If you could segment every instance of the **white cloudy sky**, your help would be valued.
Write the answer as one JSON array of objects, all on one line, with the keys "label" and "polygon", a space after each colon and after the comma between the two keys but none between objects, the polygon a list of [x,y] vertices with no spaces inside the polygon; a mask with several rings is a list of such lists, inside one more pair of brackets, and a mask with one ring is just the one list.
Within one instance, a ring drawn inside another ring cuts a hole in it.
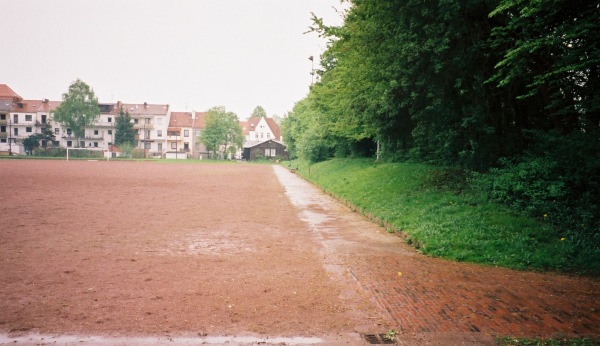
[{"label": "white cloudy sky", "polygon": [[73,81],[80,78],[92,87],[101,102],[168,103],[174,111],[204,110],[221,104],[244,120],[257,105],[264,107],[269,115],[281,115],[293,109],[294,103],[306,96],[311,81],[309,56],[315,56],[315,68],[326,44],[317,34],[303,34],[311,24],[311,11],[324,19],[326,24],[341,24],[342,19],[335,10],[343,8],[338,0],[19,0],[0,0],[0,45],[0,84],[7,84],[23,98],[61,100],[61,96]]}]

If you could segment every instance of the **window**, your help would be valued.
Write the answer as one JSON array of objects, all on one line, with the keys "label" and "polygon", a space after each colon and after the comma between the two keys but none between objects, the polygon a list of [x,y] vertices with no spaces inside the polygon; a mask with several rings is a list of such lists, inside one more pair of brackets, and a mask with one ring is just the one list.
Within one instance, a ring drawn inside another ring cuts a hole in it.
[{"label": "window", "polygon": [[258,139],[259,136],[257,132],[255,135],[255,137]]},{"label": "window", "polygon": [[184,151],[187,151],[185,152],[189,151],[189,143],[185,142],[187,143],[184,143]]},{"label": "window", "polygon": [[26,131],[27,133],[31,133],[32,131],[32,127],[26,127]]},{"label": "window", "polygon": [[31,114],[27,114],[26,116],[25,114],[25,121],[32,121],[32,116]]},{"label": "window", "polygon": [[60,129],[58,128],[54,128],[54,134],[59,134],[60,133]]},{"label": "window", "polygon": [[0,126],[0,132],[4,133],[5,131],[6,133],[6,126]]},{"label": "window", "polygon": [[14,124],[18,124],[19,123],[18,118],[18,114],[13,114],[13,122]]},{"label": "window", "polygon": [[261,133],[260,136],[260,138],[264,138],[264,133]]},{"label": "window", "polygon": [[108,135],[112,135],[112,130],[108,130]]},{"label": "window", "polygon": [[151,143],[146,142],[145,144],[144,142],[144,149],[149,149],[147,150],[151,149]]},{"label": "window", "polygon": [[98,130],[94,130],[94,135],[98,135],[99,131],[98,133]]},{"label": "window", "polygon": [[195,132],[195,136],[198,137],[202,136],[201,135],[201,130],[196,130]]},{"label": "window", "polygon": [[71,136],[72,132],[72,131],[69,127],[67,130],[67,135],[70,136]]},{"label": "window", "polygon": [[189,131],[190,130],[186,129],[184,131],[184,137],[189,137]]},{"label": "window", "polygon": [[270,133],[267,133],[267,138],[270,138]]},{"label": "window", "polygon": [[85,146],[85,142],[84,141],[80,141],[80,147],[84,147]]},{"label": "window", "polygon": [[265,149],[265,156],[268,157],[275,157],[276,155],[276,149],[272,149],[269,148]]},{"label": "window", "polygon": [[157,137],[162,137],[162,130],[157,130]]},{"label": "window", "polygon": [[150,130],[146,130],[145,133],[144,139],[145,137],[145,139],[150,138]]},{"label": "window", "polygon": [[6,114],[0,114],[0,120],[6,120]]},{"label": "window", "polygon": [[7,143],[7,142],[6,138],[0,138],[0,143]]},{"label": "window", "polygon": [[112,121],[112,117],[108,117],[107,120],[110,124]]},{"label": "window", "polygon": [[145,123],[146,124],[151,124],[151,118],[146,118],[144,119]]},{"label": "window", "polygon": [[171,142],[171,149],[177,149],[177,143],[175,142]]},{"label": "window", "polygon": [[72,147],[72,141],[67,141],[67,147]]},{"label": "window", "polygon": [[17,136],[18,136],[18,128],[14,128],[13,131],[14,135]]},{"label": "window", "polygon": [[96,149],[98,146],[98,142],[94,142],[93,145]]},{"label": "window", "polygon": [[157,145],[157,149],[158,151],[162,151],[162,143],[158,143]]}]

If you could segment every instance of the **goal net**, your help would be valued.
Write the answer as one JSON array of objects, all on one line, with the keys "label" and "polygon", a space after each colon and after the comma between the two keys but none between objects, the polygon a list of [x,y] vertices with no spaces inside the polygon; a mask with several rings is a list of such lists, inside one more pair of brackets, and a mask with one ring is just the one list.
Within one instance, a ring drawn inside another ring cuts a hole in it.
[{"label": "goal net", "polygon": [[[71,159],[82,159],[95,160],[102,159],[106,156],[104,154],[105,150],[100,148],[68,148],[66,153],[68,162]],[[108,156],[107,159],[108,161]]]}]

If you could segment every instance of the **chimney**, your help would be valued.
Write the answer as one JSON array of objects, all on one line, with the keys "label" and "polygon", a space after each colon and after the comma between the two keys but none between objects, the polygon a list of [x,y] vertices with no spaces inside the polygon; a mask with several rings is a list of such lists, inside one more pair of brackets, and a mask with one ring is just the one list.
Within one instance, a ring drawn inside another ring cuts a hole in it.
[{"label": "chimney", "polygon": [[144,102],[144,108],[147,108],[148,107],[148,103],[146,102]]}]

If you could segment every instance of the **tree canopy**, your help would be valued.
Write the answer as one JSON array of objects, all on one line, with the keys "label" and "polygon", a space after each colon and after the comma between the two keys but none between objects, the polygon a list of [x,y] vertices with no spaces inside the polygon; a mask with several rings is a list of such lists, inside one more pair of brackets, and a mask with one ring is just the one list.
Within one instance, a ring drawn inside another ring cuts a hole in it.
[{"label": "tree canopy", "polygon": [[267,114],[265,109],[261,106],[256,106],[252,112],[251,117],[267,117]]},{"label": "tree canopy", "polygon": [[205,121],[205,128],[202,132],[198,140],[205,145],[208,151],[212,152],[215,157],[219,153],[235,153],[235,150],[242,147],[244,138],[236,113],[226,111],[225,107],[214,107],[206,112]]},{"label": "tree canopy", "polygon": [[81,80],[79,78],[71,84],[67,93],[64,93],[62,97],[63,101],[53,112],[54,120],[59,123],[64,127],[72,130],[76,137],[81,138],[85,137],[85,128],[93,124],[100,114],[100,109],[98,105],[98,101],[91,87]]},{"label": "tree canopy", "polygon": [[119,115],[116,119],[115,137],[114,144],[118,146],[126,144],[127,145],[133,146],[135,139],[135,131],[131,122],[131,118],[129,113],[120,108]]},{"label": "tree canopy", "polygon": [[[600,176],[600,34],[599,5],[597,0],[490,0],[456,0],[434,1],[410,0],[350,0],[344,23],[338,27],[328,26],[315,15],[310,30],[327,39],[328,47],[321,57],[320,77],[304,99],[300,100],[282,123],[282,132],[291,155],[315,161],[334,157],[364,156],[373,157],[378,147],[383,160],[399,160],[407,158],[423,162],[455,166],[481,172],[492,171],[497,178],[490,185],[498,199],[514,206],[532,205],[532,214],[541,215],[551,209],[563,219],[562,226],[572,228],[600,228],[600,185],[591,177]],[[522,177],[537,188],[529,190]]]}]

